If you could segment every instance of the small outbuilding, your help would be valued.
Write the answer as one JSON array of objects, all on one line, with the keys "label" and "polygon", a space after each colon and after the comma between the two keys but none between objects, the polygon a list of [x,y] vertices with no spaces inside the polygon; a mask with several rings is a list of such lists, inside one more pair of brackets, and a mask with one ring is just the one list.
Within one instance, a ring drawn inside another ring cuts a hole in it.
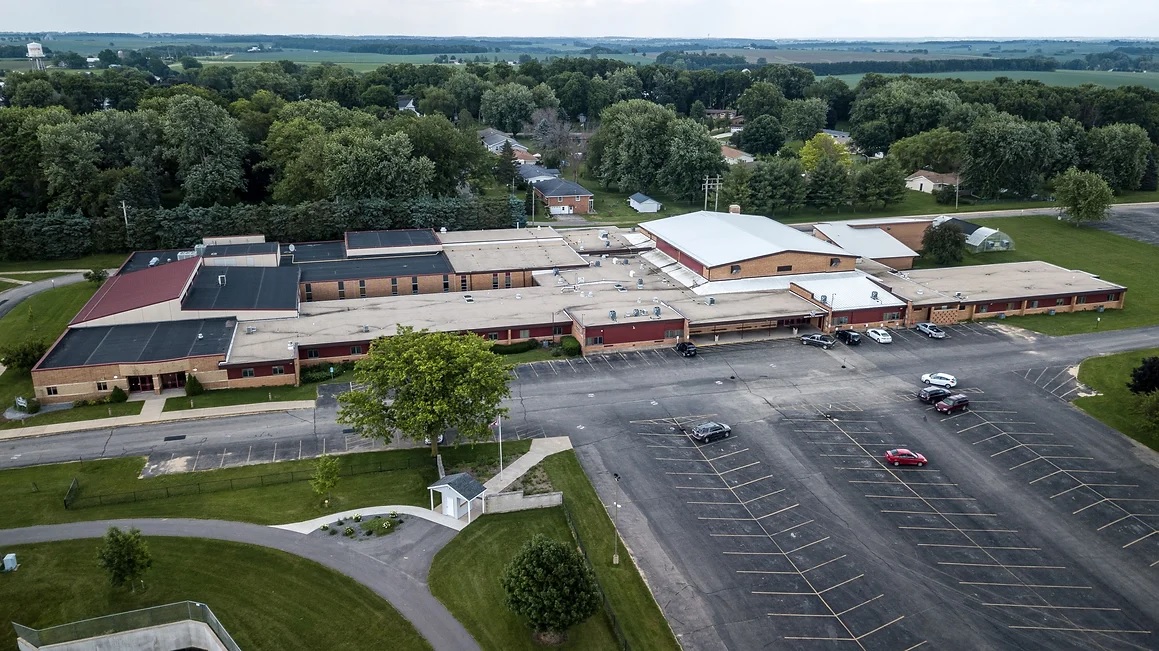
[{"label": "small outbuilding", "polygon": [[635,193],[629,197],[628,202],[631,208],[640,213],[657,213],[662,207],[661,203],[641,193]]},{"label": "small outbuilding", "polygon": [[943,216],[934,220],[933,225],[937,226],[947,222],[952,223],[960,229],[965,237],[966,249],[973,253],[981,253],[995,251],[1013,251],[1015,247],[1013,240],[1009,235],[999,230],[979,225],[960,219]]},{"label": "small outbuilding", "polygon": [[437,491],[441,497],[441,513],[457,520],[465,514],[471,522],[472,504],[478,498],[482,514],[485,512],[485,501],[482,497],[486,488],[468,473],[457,473],[444,477],[428,486],[431,502],[431,509],[435,510],[434,495]]}]

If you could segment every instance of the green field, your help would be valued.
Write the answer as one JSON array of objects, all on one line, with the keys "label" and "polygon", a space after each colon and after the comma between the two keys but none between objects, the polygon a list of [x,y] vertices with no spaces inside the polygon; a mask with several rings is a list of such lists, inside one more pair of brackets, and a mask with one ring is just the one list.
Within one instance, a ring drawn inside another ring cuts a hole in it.
[{"label": "green field", "polygon": [[4,281],[0,281],[0,291],[4,291],[20,286],[16,284]]},{"label": "green field", "polygon": [[1131,371],[1138,366],[1145,357],[1159,356],[1159,348],[1152,348],[1087,359],[1080,366],[1078,377],[1081,382],[1098,391],[1101,395],[1076,398],[1074,404],[1105,424],[1116,429],[1131,438],[1159,452],[1159,432],[1148,427],[1144,419],[1134,411],[1135,395],[1130,392],[1126,385],[1130,378]]},{"label": "green field", "polygon": [[[1078,86],[1084,84],[1092,84],[1110,87],[1137,85],[1159,90],[1159,73],[1155,72],[1137,73],[1121,72],[1055,70],[1055,71],[977,71],[934,73],[922,73],[910,75],[916,77],[953,78],[968,81],[983,81],[1001,77],[1005,77],[1015,80],[1036,80],[1051,86]],[[852,87],[858,83],[864,74],[835,75]]]},{"label": "green field", "polygon": [[192,538],[148,537],[154,565],[145,575],[146,587],[135,592],[109,586],[107,574],[96,565],[97,538],[7,547],[4,551],[18,554],[20,570],[2,578],[0,590],[0,648],[16,649],[15,633],[9,621],[38,629],[142,608],[188,600],[207,604],[242,649],[312,650],[361,647],[364,640],[390,640],[381,647],[403,651],[431,649],[414,627],[383,599],[355,581],[314,562],[276,550],[236,543]]},{"label": "green field", "polygon": [[45,271],[62,269],[69,270],[89,270],[95,268],[107,269],[120,267],[125,262],[127,255],[123,253],[106,253],[104,254],[96,254],[77,259],[61,260],[27,261],[0,261],[0,275],[10,272],[21,271]]},{"label": "green field", "polygon": [[124,403],[92,405],[80,407],[74,407],[60,411],[44,412],[22,420],[6,421],[0,419],[0,430],[5,430],[72,422],[95,420],[112,417],[139,415],[144,405],[144,401],[133,401]]}]

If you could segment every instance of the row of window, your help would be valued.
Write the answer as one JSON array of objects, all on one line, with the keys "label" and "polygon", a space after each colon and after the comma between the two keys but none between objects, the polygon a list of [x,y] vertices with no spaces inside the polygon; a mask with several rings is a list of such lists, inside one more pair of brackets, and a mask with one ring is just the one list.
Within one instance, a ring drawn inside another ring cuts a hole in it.
[{"label": "row of window", "polygon": [[[512,286],[511,272],[505,272],[504,277],[504,288],[511,288]],[[499,273],[492,273],[492,289],[499,289]],[[465,275],[464,278],[464,286],[465,284]]]},{"label": "row of window", "polygon": [[[318,359],[320,356],[320,351],[317,349],[307,349],[307,359]],[[350,355],[359,355],[363,354],[363,347],[360,345],[355,345],[350,347]]]},{"label": "row of window", "polygon": [[[338,299],[342,300],[347,298],[346,291],[346,281],[337,281]],[[313,288],[311,283],[304,283],[305,302],[313,302]],[[366,280],[358,280],[358,298],[367,298]],[[399,281],[398,277],[391,277],[391,296],[399,296]],[[442,278],[442,292],[451,292],[451,283],[449,274],[444,274]],[[411,276],[411,295],[419,294],[419,276]],[[466,275],[460,275],[461,291],[468,291],[468,281]],[[511,287],[510,273],[506,273],[506,287]],[[497,280],[493,287],[498,287]]]},{"label": "row of window", "polygon": [[[250,378],[255,377],[255,369],[251,368],[246,368],[242,370],[242,378]],[[284,375],[285,371],[284,366],[273,366],[271,370],[272,370],[272,375]]]},{"label": "row of window", "polygon": [[[1009,312],[1018,310],[1020,305],[1016,302],[1007,302],[1005,311]],[[1035,309],[1040,307],[1040,301],[1036,299],[1027,302],[1027,309]],[[988,304],[977,305],[976,311],[979,313],[988,313],[990,308]],[[1055,307],[1065,306],[1069,301],[1065,298],[1056,298],[1054,304]],[[1106,302],[1113,302],[1118,300],[1118,293],[1111,293],[1106,296]],[[1075,304],[1085,304],[1089,301],[1087,296],[1078,296],[1075,300]],[[960,304],[958,310],[966,310],[966,305]],[[949,306],[943,306],[939,309],[949,309]]]}]

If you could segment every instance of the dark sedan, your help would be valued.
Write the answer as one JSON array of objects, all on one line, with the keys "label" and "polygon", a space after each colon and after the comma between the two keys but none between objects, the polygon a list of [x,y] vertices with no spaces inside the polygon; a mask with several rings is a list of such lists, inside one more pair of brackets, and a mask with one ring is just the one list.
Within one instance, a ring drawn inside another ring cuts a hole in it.
[{"label": "dark sedan", "polygon": [[817,346],[825,349],[829,349],[836,345],[837,341],[831,336],[824,334],[814,334],[801,337],[801,341],[804,345]]}]

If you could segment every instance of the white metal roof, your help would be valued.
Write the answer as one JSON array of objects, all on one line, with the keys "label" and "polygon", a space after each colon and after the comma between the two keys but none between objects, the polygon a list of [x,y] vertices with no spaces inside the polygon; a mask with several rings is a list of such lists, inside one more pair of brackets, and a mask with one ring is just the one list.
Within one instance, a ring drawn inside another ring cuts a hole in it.
[{"label": "white metal roof", "polygon": [[870,280],[864,274],[858,273],[855,277],[837,278],[816,278],[816,276],[828,276],[832,274],[813,274],[808,278],[797,281],[796,284],[812,294],[814,299],[826,303],[836,311],[867,309],[879,307],[905,306],[905,302],[891,294],[878,284]]},{"label": "white metal roof", "polygon": [[991,228],[982,226],[975,230],[966,237],[966,243],[973,246],[978,246],[990,236],[1000,232],[998,230]]},{"label": "white metal roof", "polygon": [[640,226],[706,265],[712,267],[790,251],[843,256],[854,255],[834,245],[763,216],[704,211],[690,213],[642,223]]},{"label": "white metal roof", "polygon": [[657,267],[662,273],[687,288],[693,288],[708,282],[703,277],[689,269],[658,249],[653,249],[640,254],[641,258]]},{"label": "white metal roof", "polygon": [[907,257],[917,257],[917,253],[884,231],[879,228],[853,228],[843,223],[819,223],[813,227],[842,248],[859,256],[873,259]]},{"label": "white metal roof", "polygon": [[862,278],[867,275],[858,271],[845,271],[843,272],[829,272],[809,274],[794,274],[708,282],[693,288],[694,292],[699,295],[728,294],[746,292],[773,291],[787,290],[792,282],[799,284],[803,281],[818,276],[836,279],[845,279]]}]

